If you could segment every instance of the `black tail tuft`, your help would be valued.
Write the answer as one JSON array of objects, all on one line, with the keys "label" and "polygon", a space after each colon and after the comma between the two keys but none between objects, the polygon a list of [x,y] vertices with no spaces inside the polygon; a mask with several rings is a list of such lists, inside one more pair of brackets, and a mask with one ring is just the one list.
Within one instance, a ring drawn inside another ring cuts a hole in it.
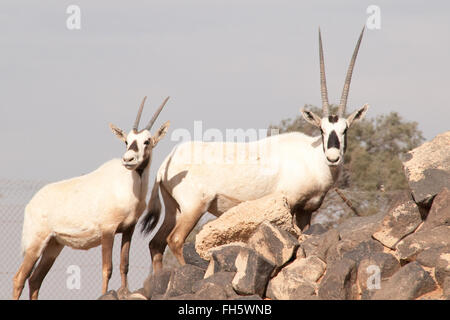
[{"label": "black tail tuft", "polygon": [[159,197],[159,182],[155,181],[149,202],[149,208],[146,214],[143,218],[141,222],[141,231],[144,235],[148,235],[156,226],[159,220],[160,215],[161,211],[161,203]]}]

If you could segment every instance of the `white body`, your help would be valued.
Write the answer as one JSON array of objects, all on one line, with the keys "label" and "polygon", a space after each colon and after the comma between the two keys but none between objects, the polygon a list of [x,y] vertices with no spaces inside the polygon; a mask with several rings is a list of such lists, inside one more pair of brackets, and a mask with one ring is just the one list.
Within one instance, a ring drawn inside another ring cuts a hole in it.
[{"label": "white body", "polygon": [[146,206],[145,201],[148,185],[148,166],[140,177],[135,171],[128,170],[124,167],[120,159],[114,159],[107,162],[91,173],[74,178],[46,185],[36,193],[26,207],[24,221],[22,239],[22,247],[23,253],[38,237],[42,242],[42,249],[49,238],[53,236],[59,243],[77,249],[88,249],[100,245],[102,233],[109,231],[115,233],[136,223]]},{"label": "white body", "polygon": [[[314,211],[319,207],[326,193],[330,189],[337,177],[340,166],[334,167],[328,166],[322,146],[320,137],[311,137],[301,133],[293,132],[270,137],[250,143],[188,142],[178,145],[165,160],[159,169],[156,178],[178,203],[182,212],[188,212],[200,203],[207,205],[206,211],[219,215],[240,202],[257,199],[269,194],[277,192],[283,193],[292,207],[298,203],[303,210]],[[193,152],[200,156],[201,161],[196,160],[192,161]]]}]

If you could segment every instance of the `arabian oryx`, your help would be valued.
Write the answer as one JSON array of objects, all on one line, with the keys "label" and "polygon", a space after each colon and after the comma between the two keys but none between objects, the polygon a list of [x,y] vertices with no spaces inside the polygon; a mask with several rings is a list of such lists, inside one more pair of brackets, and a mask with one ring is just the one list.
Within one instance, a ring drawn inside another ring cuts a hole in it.
[{"label": "arabian oryx", "polygon": [[[30,299],[37,299],[41,283],[64,246],[85,250],[102,245],[102,293],[106,293],[112,270],[112,251],[115,233],[122,233],[121,256],[120,262],[121,284],[120,293],[124,294],[128,292],[127,279],[130,244],[135,225],[145,209],[152,150],[167,131],[170,122],[166,122],[152,137],[150,130],[168,99],[167,97],[155,113],[145,129],[138,131],[138,127],[146,97],[143,98],[133,128],[128,134],[110,123],[110,127],[115,135],[126,144],[126,151],[122,158],[110,160],[91,173],[74,178],[46,185],[35,194],[25,209],[22,238],[22,250],[24,259],[13,280],[13,298],[18,299],[22,292],[26,279],[29,278]],[[39,257],[41,259],[32,273],[33,268]]]},{"label": "arabian oryx", "polygon": [[[193,141],[182,143],[175,147],[162,164],[158,171],[151,195],[148,211],[142,221],[142,232],[149,232],[155,227],[159,219],[161,208],[159,197],[160,189],[165,205],[165,214],[163,223],[149,244],[154,272],[162,268],[162,255],[167,244],[180,263],[184,264],[182,249],[185,239],[203,214],[207,211],[217,216],[243,201],[254,200],[273,193],[281,193],[285,195],[295,217],[297,226],[302,230],[309,226],[312,212],[319,208],[326,194],[337,179],[341,168],[346,147],[346,138],[347,130],[353,122],[362,118],[368,109],[367,104],[345,119],[344,115],[353,69],[363,34],[364,28],[360,35],[349,66],[337,115],[329,114],[329,107],[326,84],[321,36],[319,31],[320,73],[323,114],[322,118],[309,111],[301,110],[305,120],[320,129],[321,135],[315,138],[298,132],[275,135],[253,142],[207,142]],[[189,161],[193,154],[201,154],[201,161]],[[241,161],[228,161],[240,157]],[[176,219],[177,211],[181,215]],[[228,150],[224,157],[223,150]]]}]

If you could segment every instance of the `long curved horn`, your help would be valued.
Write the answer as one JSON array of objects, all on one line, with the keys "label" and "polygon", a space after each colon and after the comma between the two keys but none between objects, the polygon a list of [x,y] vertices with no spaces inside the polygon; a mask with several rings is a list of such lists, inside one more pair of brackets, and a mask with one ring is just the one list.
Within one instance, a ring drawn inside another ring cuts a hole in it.
[{"label": "long curved horn", "polygon": [[150,130],[152,127],[158,116],[162,110],[166,103],[169,99],[171,97],[167,97],[156,111],[153,116],[152,118],[148,124],[145,129],[150,131]]},{"label": "long curved horn", "polygon": [[147,96],[145,96],[142,101],[137,114],[133,127],[133,130],[138,131],[138,127],[140,120],[143,109]]},{"label": "long curved horn", "polygon": [[346,108],[348,95],[352,76],[352,74],[356,59],[360,45],[363,35],[365,29],[365,25],[362,30],[355,48],[352,57],[347,73],[344,85],[340,103],[338,110],[338,116],[343,116]]},{"label": "long curved horn", "polygon": [[327,88],[326,83],[326,79],[324,61],[322,42],[320,27],[319,30],[319,45],[320,67],[320,75],[321,89],[322,109],[323,113],[323,117],[327,117],[329,113],[329,106]]}]

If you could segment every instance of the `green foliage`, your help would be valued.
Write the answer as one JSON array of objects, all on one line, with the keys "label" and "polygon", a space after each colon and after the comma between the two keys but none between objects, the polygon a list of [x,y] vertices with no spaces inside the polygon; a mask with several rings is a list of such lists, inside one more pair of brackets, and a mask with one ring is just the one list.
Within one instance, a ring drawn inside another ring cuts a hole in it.
[{"label": "green foliage", "polygon": [[[398,190],[407,188],[407,183],[403,173],[401,159],[403,154],[421,144],[424,140],[416,122],[407,122],[396,112],[392,112],[386,115],[381,115],[374,118],[367,118],[353,124],[348,133],[347,139],[348,143],[344,167],[338,184],[339,188],[355,188],[366,191],[375,191],[381,188],[385,190]],[[269,129],[278,129],[281,133],[293,131],[299,131],[309,135],[316,136],[320,134],[318,129],[304,121],[301,114],[294,119],[282,120],[279,125],[269,127]],[[305,104],[306,109],[321,115],[321,108]],[[336,113],[338,106],[331,106],[331,113]]]}]

